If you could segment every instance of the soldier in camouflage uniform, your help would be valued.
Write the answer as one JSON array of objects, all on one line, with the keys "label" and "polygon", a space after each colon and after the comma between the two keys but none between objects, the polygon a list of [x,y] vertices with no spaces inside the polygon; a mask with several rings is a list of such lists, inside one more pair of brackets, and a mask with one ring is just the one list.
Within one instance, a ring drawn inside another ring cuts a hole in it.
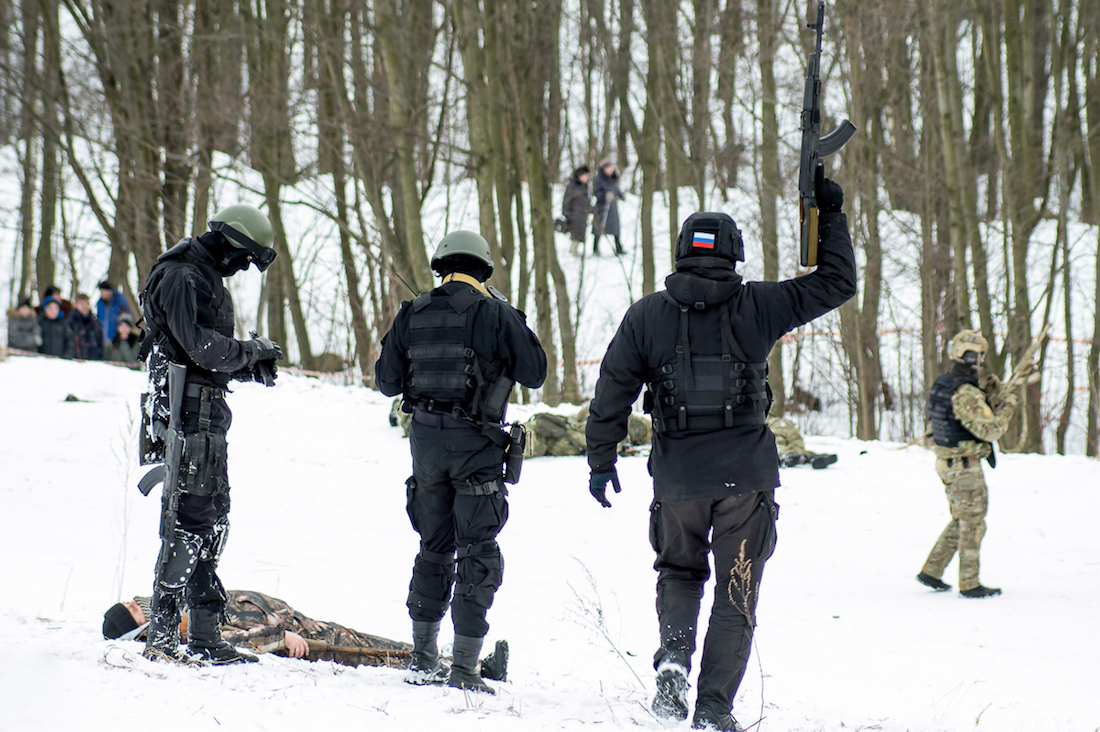
[{"label": "soldier in camouflage uniform", "polygon": [[786,418],[774,416],[769,414],[766,419],[766,424],[775,437],[777,451],[779,456],[779,463],[781,467],[792,467],[800,465],[809,464],[815,469],[823,469],[837,461],[837,456],[833,454],[820,454],[811,452],[806,449],[802,436],[794,422]]},{"label": "soldier in camouflage uniform", "polygon": [[[282,600],[254,591],[228,590],[229,599],[221,629],[222,637],[230,644],[287,657],[302,658],[312,661],[325,660],[348,666],[370,665],[404,669],[408,666],[408,654],[412,645],[360,632],[333,622],[312,620]],[[134,639],[143,640],[146,617],[150,617],[150,598],[138,596],[125,603],[117,603],[105,613],[103,631],[104,638],[116,639],[137,631]],[[481,675],[485,678],[505,680],[508,647],[500,641],[494,652],[481,661]],[[331,646],[397,652],[393,655],[309,650],[306,640],[321,641]],[[184,612],[180,629],[182,638],[186,641],[188,617]]]},{"label": "soldier in camouflage uniform", "polygon": [[985,389],[979,381],[978,371],[987,347],[987,341],[976,331],[961,331],[951,342],[949,350],[952,361],[951,369],[937,379],[930,390],[927,412],[932,425],[937,472],[944,484],[952,518],[941,534],[917,577],[921,583],[938,591],[947,591],[951,586],[942,581],[943,572],[957,551],[959,558],[959,595],[970,598],[982,598],[1001,594],[1001,589],[985,587],[979,582],[979,551],[986,527],[985,523],[988,501],[987,489],[980,461],[986,459],[995,467],[995,458],[992,443],[1004,433],[1019,401],[1015,393],[997,394],[997,379],[987,377]]}]

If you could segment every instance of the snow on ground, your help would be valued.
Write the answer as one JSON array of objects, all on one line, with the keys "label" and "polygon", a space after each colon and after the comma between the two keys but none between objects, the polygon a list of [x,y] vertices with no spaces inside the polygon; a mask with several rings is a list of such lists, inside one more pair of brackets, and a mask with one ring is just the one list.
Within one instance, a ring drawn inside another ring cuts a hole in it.
[{"label": "snow on ground", "polygon": [[[511,518],[500,537],[508,571],[490,616],[489,642],[507,637],[513,650],[509,681],[495,698],[403,684],[400,672],[266,657],[251,667],[184,669],[146,662],[139,644],[101,640],[102,612],[115,601],[151,591],[159,499],[139,495],[133,435],[144,375],[111,366],[14,357],[0,364],[0,553],[0,730],[132,729],[152,723],[158,730],[404,729],[491,730],[667,729],[647,712],[654,676],[650,663],[657,639],[647,513],[651,491],[643,457],[621,460],[622,492],[603,510],[588,496],[584,458],[541,458],[527,462],[522,483],[511,490]],[[838,452],[840,461],[825,471],[783,470],[778,547],[763,582],[756,647],[734,711],[742,723],[760,730],[935,730],[1095,730],[1100,727],[1100,628],[1100,545],[1095,534],[1100,463],[1080,457],[1002,455],[997,470],[986,470],[992,493],[981,578],[1006,590],[1004,596],[976,602],[924,589],[913,578],[947,518],[947,506],[928,451],[896,444],[809,435],[810,449]],[[226,586],[272,593],[312,616],[401,640],[410,637],[404,601],[417,541],[404,513],[404,481],[410,470],[407,442],[387,423],[388,400],[373,392],[284,375],[273,390],[242,384],[229,399],[236,421],[230,434],[233,530],[220,570]]]}]

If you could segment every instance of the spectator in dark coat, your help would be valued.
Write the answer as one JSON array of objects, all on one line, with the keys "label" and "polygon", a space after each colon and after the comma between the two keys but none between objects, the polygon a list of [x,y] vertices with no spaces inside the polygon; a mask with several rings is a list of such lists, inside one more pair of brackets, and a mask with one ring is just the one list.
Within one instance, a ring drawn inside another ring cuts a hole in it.
[{"label": "spectator in dark coat", "polygon": [[623,193],[619,185],[619,173],[613,162],[609,159],[601,162],[593,183],[593,196],[595,204],[595,213],[593,221],[593,229],[594,238],[593,253],[598,254],[599,238],[605,234],[613,237],[615,242],[615,255],[624,254],[620,239],[620,228],[617,201],[623,198]]},{"label": "spectator in dark coat", "polygon": [[113,340],[118,331],[119,318],[124,313],[132,312],[125,297],[110,281],[105,280],[99,283],[100,298],[96,305],[96,315],[104,330],[105,341],[109,342]]},{"label": "spectator in dark coat", "polygon": [[63,318],[68,318],[73,309],[73,303],[63,297],[59,288],[55,285],[51,284],[43,292],[41,304],[36,310],[37,314],[42,314],[46,300],[51,297],[55,298],[59,305]]},{"label": "spectator in dark coat", "polygon": [[29,298],[20,302],[17,308],[12,308],[7,311],[8,323],[8,348],[26,351],[37,351],[42,344],[42,337],[40,328]]},{"label": "spectator in dark coat", "polygon": [[63,358],[73,358],[75,351],[75,343],[72,331],[62,313],[60,299],[49,295],[44,301],[41,307],[43,312],[39,317],[38,322],[43,343],[38,349],[40,353]]},{"label": "spectator in dark coat", "polygon": [[102,327],[98,319],[91,312],[91,305],[89,297],[84,294],[79,294],[75,299],[73,311],[67,319],[69,326],[73,333],[75,342],[75,358],[85,360],[103,360],[105,341]]},{"label": "spectator in dark coat", "polygon": [[587,165],[581,165],[573,171],[565,191],[562,207],[562,215],[566,219],[568,232],[571,238],[571,254],[578,256],[578,244],[584,244],[585,230],[589,214],[592,210],[589,200],[589,192],[590,170]]},{"label": "spectator in dark coat", "polygon": [[128,313],[122,313],[119,318],[118,327],[116,335],[107,345],[107,352],[105,360],[125,363],[135,369],[140,368],[140,364],[137,359],[141,348],[142,339],[134,327],[132,316]]}]

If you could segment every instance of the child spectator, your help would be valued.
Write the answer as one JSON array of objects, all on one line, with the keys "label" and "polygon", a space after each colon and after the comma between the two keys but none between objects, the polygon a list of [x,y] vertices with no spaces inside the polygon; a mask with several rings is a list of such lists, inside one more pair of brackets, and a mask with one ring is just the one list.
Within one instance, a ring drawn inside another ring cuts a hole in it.
[{"label": "child spectator", "polygon": [[91,305],[89,297],[84,294],[77,294],[74,303],[74,308],[67,321],[75,339],[75,358],[85,360],[102,360],[105,346],[103,329],[95,315],[91,314]]},{"label": "child spectator", "polygon": [[43,342],[40,328],[29,297],[20,302],[16,308],[9,309],[7,313],[8,323],[8,348],[36,352]]},{"label": "child spectator", "polygon": [[103,327],[106,341],[113,341],[118,331],[119,318],[123,314],[129,314],[131,310],[124,295],[116,289],[110,281],[105,280],[99,283],[100,298],[96,306],[96,316]]},{"label": "child spectator", "polygon": [[73,358],[75,350],[75,343],[73,334],[62,313],[60,300],[53,296],[47,296],[41,305],[42,313],[38,319],[43,344],[38,349],[40,353],[68,359]]},{"label": "child spectator", "polygon": [[125,363],[135,370],[141,366],[137,361],[141,346],[141,338],[134,328],[132,317],[129,313],[123,313],[119,316],[117,332],[113,339],[107,344],[107,354],[105,360]]},{"label": "child spectator", "polygon": [[52,284],[47,286],[42,296],[42,300],[40,305],[36,310],[40,315],[43,311],[43,308],[47,299],[51,297],[56,299],[60,307],[63,318],[68,318],[72,311],[73,305],[71,301],[64,299],[59,288]]}]

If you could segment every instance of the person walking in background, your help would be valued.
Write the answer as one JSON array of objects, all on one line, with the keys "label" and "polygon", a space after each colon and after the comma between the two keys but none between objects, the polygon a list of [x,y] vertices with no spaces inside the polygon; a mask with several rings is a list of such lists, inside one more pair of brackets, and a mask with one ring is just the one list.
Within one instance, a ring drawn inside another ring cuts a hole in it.
[{"label": "person walking in background", "polygon": [[105,343],[112,341],[117,333],[120,315],[132,313],[124,295],[114,287],[110,281],[104,280],[98,284],[100,298],[96,305],[96,315],[104,330]]},{"label": "person walking in background", "polygon": [[[984,337],[976,331],[960,331],[949,344],[951,367],[934,382],[930,390],[927,409],[932,428],[937,473],[943,482],[952,519],[943,530],[917,577],[919,582],[937,591],[947,591],[951,586],[942,581],[943,572],[957,551],[959,557],[959,587],[961,597],[982,598],[1001,594],[1001,589],[984,587],[979,580],[980,547],[986,528],[985,520],[988,504],[988,492],[981,463],[983,458],[996,465],[992,443],[1004,433],[1018,404],[1018,396],[1014,393],[999,394],[996,378],[988,379],[986,390],[980,385],[978,373],[988,346]],[[995,410],[991,405],[991,399],[998,405]]]},{"label": "person walking in background", "polygon": [[74,301],[74,308],[67,320],[69,326],[73,333],[75,344],[74,358],[84,360],[102,360],[104,353],[105,341],[103,329],[98,319],[91,312],[91,305],[89,297],[84,294],[78,294]]},{"label": "person walking in background", "polygon": [[605,234],[614,238],[615,244],[615,255],[621,255],[625,253],[620,241],[620,226],[617,201],[623,198],[623,193],[619,185],[619,173],[614,163],[609,158],[600,162],[594,179],[592,192],[595,204],[595,210],[592,229],[594,236],[593,253],[599,255],[599,239]]},{"label": "person walking in background", "polygon": [[856,265],[839,185],[825,178],[816,194],[820,212],[820,263],[813,273],[780,282],[744,282],[734,265],[744,259],[744,244],[733,218],[723,213],[693,213],[683,225],[675,249],[675,272],[666,278],[666,290],[645,296],[628,309],[603,359],[586,429],[591,494],[607,508],[607,483],[620,490],[616,469],[617,445],[628,433],[628,417],[643,385],[648,388],[643,403],[653,418],[653,442],[649,466],[655,492],[650,511],[649,537],[656,554],[659,647],[654,656],[657,690],[651,709],[660,719],[685,720],[688,714],[688,676],[695,648],[701,599],[710,573],[708,554],[713,554],[716,587],[700,663],[693,729],[741,730],[731,710],[750,655],[763,567],[775,548],[778,510],[773,491],[781,483],[775,438],[764,422],[771,400],[767,382],[767,356],[782,335],[842,305],[857,292]]},{"label": "person walking in background", "polygon": [[74,357],[75,349],[74,335],[63,315],[60,300],[53,296],[48,296],[41,305],[42,313],[37,317],[42,339],[42,345],[38,349],[41,354],[69,359]]},{"label": "person walking in background", "polygon": [[8,337],[7,344],[9,348],[26,351],[37,352],[43,341],[41,330],[39,323],[29,298],[20,301],[16,308],[10,308],[7,313],[8,323]]},{"label": "person walking in background", "polygon": [[[475,670],[489,624],[485,618],[503,578],[504,562],[496,538],[509,517],[503,467],[508,435],[502,429],[508,397],[516,381],[531,389],[541,386],[547,374],[547,356],[522,314],[484,285],[495,269],[487,241],[477,233],[457,230],[443,237],[429,265],[442,279],[441,285],[403,304],[382,344],[382,351],[375,365],[376,385],[387,396],[403,395],[405,409],[412,409],[410,444],[414,474],[406,483],[408,517],[421,539],[406,603],[412,620],[413,648],[407,683],[420,685],[445,683],[452,687],[493,694]],[[454,628],[453,663],[447,674],[439,661],[438,632],[449,605]]]},{"label": "person walking in background", "polygon": [[588,217],[592,209],[589,200],[590,195],[589,191],[590,171],[588,165],[581,165],[574,170],[566,187],[562,205],[562,214],[566,221],[567,229],[571,239],[571,253],[574,257],[579,255],[578,246],[583,247]]},{"label": "person walking in background", "polygon": [[136,369],[141,368],[138,359],[142,342],[141,337],[135,330],[132,317],[129,313],[122,313],[119,317],[117,332],[113,339],[107,344],[107,353],[105,360],[125,363]]}]

